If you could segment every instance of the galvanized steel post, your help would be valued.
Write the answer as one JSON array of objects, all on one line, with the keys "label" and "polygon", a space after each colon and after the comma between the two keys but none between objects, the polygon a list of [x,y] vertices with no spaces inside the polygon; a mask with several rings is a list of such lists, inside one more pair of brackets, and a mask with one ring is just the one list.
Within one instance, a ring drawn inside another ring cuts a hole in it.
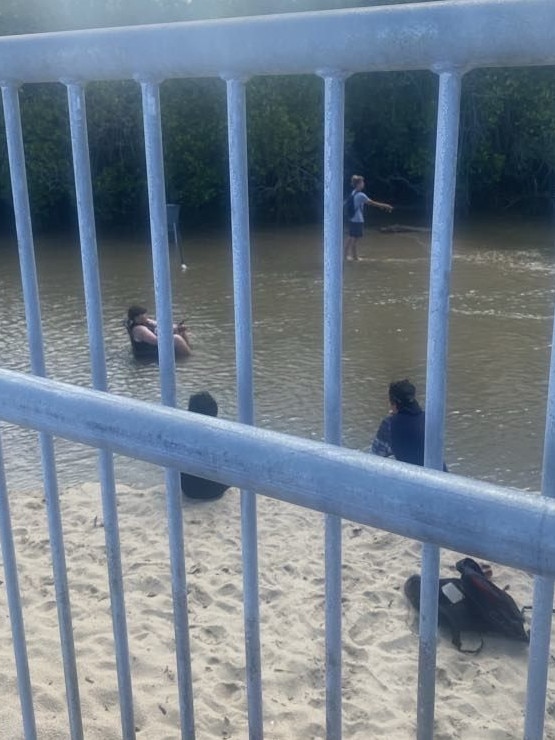
[{"label": "galvanized steel post", "polygon": [[[544,576],[536,576],[534,584],[534,593],[530,642],[524,736],[525,740],[542,740],[544,729],[548,671],[549,667],[554,587],[554,579]],[[549,379],[543,454],[542,483],[542,495],[555,499],[555,320],[552,333]]]},{"label": "galvanized steel post", "polygon": [[[168,245],[160,104],[158,83],[151,81],[141,81],[150,220],[158,333],[161,391],[163,405],[174,407],[176,402],[175,367],[171,305],[171,288]],[[166,497],[172,580],[172,589],[181,726],[182,740],[194,740],[195,734],[188,614],[182,511],[182,500],[179,471],[168,467],[165,472]]]},{"label": "galvanized steel post", "polygon": [[541,740],[544,736],[545,711],[547,690],[547,683],[550,655],[550,650],[553,602],[554,596],[554,582],[552,578],[543,576],[536,576],[534,583],[532,622],[530,633],[530,643],[525,714],[524,740]]},{"label": "galvanized steel post", "polygon": [[[23,139],[17,86],[13,84],[2,84],[2,91],[9,162],[26,318],[32,372],[40,376],[46,376],[39,298],[26,172]],[[66,564],[62,524],[60,510],[53,441],[51,435],[40,433],[41,456],[45,486],[45,496],[58,616],[70,728],[72,740],[81,740],[83,736],[81,712]]]},{"label": "galvanized steel post", "polygon": [[[424,465],[442,471],[444,459],[444,442],[450,284],[459,123],[461,73],[456,70],[440,71],[436,151],[428,323],[425,439]],[[422,563],[417,725],[417,740],[432,740],[434,722],[438,587],[440,554],[437,546],[426,542],[422,548]]]},{"label": "galvanized steel post", "polygon": [[[68,83],[67,88],[77,208],[80,236],[88,331],[90,346],[93,387],[104,392],[108,389],[103,335],[102,306],[88,140],[85,94],[82,85],[77,83]],[[111,604],[111,611],[115,648],[122,731],[124,740],[135,740],[135,730],[126,617],[123,586],[117,505],[113,458],[109,451],[99,449],[99,466]]]},{"label": "galvanized steel post", "polygon": [[18,574],[5,473],[1,437],[0,439],[0,539],[12,635],[16,666],[18,686],[25,740],[36,740],[37,736],[29,669],[25,632],[19,587]]},{"label": "galvanized steel post", "polygon": [[[325,440],[332,444],[341,445],[342,426],[342,296],[343,262],[343,217],[344,97],[344,75],[338,72],[322,71],[325,92],[324,111],[325,134],[324,151],[324,412]],[[329,740],[340,740],[342,732],[342,707],[341,604],[342,553],[341,518],[331,515],[325,515],[325,581],[326,603],[326,735]]]},{"label": "galvanized steel post", "polygon": [[[226,81],[231,213],[236,354],[238,410],[239,421],[250,425],[254,424],[254,402],[250,239],[248,195],[248,173],[245,80],[222,75]],[[250,740],[262,740],[263,728],[258,567],[256,500],[254,492],[241,490],[241,513],[245,638],[249,732]]]}]

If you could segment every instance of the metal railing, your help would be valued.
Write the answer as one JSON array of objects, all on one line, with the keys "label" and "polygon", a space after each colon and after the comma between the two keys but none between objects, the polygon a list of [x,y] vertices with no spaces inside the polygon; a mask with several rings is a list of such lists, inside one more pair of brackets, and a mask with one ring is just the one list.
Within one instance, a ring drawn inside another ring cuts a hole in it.
[{"label": "metal railing", "polygon": [[[555,560],[555,456],[555,354],[551,363],[543,475],[543,497],[535,497],[442,473],[451,260],[461,78],[472,67],[555,64],[555,4],[550,0],[459,0],[451,2],[0,38],[0,74],[32,370],[36,378],[0,369],[0,418],[39,430],[71,737],[81,739],[83,734],[52,434],[98,447],[123,738],[134,739],[133,705],[112,456],[114,451],[165,466],[177,664],[182,739],[195,736],[179,468],[241,487],[245,635],[249,733],[256,740],[263,737],[255,491],[326,513],[326,724],[329,740],[341,738],[341,521],[343,517],[424,541],[418,694],[418,738],[433,737],[439,557],[441,545],[537,573],[530,650],[525,737],[532,740],[543,736]],[[341,443],[342,234],[344,79],[353,72],[430,69],[440,75],[429,305],[425,470],[337,448]],[[256,429],[254,425],[252,325],[245,85],[249,75],[320,74],[325,88],[324,203],[324,327],[325,445]],[[164,78],[214,76],[226,79],[227,91],[239,424],[196,417],[174,409],[176,396],[159,86]],[[107,394],[99,276],[83,85],[90,81],[131,78],[141,83],[162,395],[163,408]],[[47,380],[18,94],[19,83],[60,81],[67,85],[74,168],[94,390],[88,390]],[[0,467],[0,529],[25,738],[37,738],[6,484],[2,463]]]}]

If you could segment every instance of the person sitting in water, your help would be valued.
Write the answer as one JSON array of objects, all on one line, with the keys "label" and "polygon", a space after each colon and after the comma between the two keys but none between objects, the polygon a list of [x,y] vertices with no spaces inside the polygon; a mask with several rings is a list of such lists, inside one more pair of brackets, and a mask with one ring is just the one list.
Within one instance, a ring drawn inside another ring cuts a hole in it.
[{"label": "person sitting in water", "polygon": [[[190,498],[195,499],[207,500],[220,498],[229,487],[228,485],[181,472],[181,488],[184,495]],[[214,397],[207,391],[194,394],[190,396],[188,404],[188,411],[213,417],[217,417],[218,413],[218,405]]]},{"label": "person sitting in water", "polygon": [[[146,308],[138,305],[131,305],[128,310],[128,317],[126,325],[131,340],[134,356],[139,357],[147,357],[158,358],[157,322],[148,316]],[[192,351],[191,345],[184,322],[173,326],[173,339],[176,356],[185,357],[189,356]]]}]

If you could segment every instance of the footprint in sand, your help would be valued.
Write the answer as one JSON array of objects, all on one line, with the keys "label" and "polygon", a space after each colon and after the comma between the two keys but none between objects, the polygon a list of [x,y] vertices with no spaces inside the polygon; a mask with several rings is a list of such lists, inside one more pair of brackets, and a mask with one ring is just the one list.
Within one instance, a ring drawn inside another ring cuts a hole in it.
[{"label": "footprint in sand", "polygon": [[375,625],[375,622],[372,614],[367,612],[360,616],[355,622],[348,632],[350,639],[357,645],[367,645],[372,641],[372,637]]},{"label": "footprint in sand", "polygon": [[212,604],[213,600],[209,594],[201,588],[193,584],[188,590],[189,596],[191,603],[200,604],[204,608],[206,608]]},{"label": "footprint in sand", "polygon": [[36,693],[35,700],[37,705],[54,714],[64,713],[64,702],[59,699],[52,693],[43,690]]},{"label": "footprint in sand", "polygon": [[227,583],[221,587],[217,591],[218,595],[226,597],[233,597],[237,599],[242,602],[242,595],[241,591],[235,584],[231,583]]},{"label": "footprint in sand", "polygon": [[367,649],[347,644],[345,644],[344,647],[345,654],[356,661],[364,662],[365,663],[368,659],[368,654]]},{"label": "footprint in sand", "polygon": [[228,634],[226,629],[224,627],[217,625],[209,625],[211,626],[201,628],[202,641],[208,644],[219,644],[226,639]]},{"label": "footprint in sand", "polygon": [[55,610],[57,606],[56,601],[54,600],[49,600],[42,604],[41,611],[49,612]]},{"label": "footprint in sand", "polygon": [[260,591],[260,598],[262,602],[267,603],[271,603],[279,598],[282,594],[281,589],[261,588]]},{"label": "footprint in sand", "polygon": [[240,604],[237,604],[225,601],[220,600],[215,602],[215,606],[219,609],[223,611],[228,614],[235,614],[241,609]]},{"label": "footprint in sand", "polygon": [[24,504],[24,508],[30,510],[37,510],[42,509],[44,508],[44,504],[40,501],[36,500],[29,500]]},{"label": "footprint in sand", "polygon": [[213,687],[213,691],[214,695],[221,699],[228,699],[238,693],[241,689],[240,685],[234,682],[220,682]]},{"label": "footprint in sand", "polygon": [[165,591],[165,586],[159,578],[151,576],[147,576],[142,579],[141,584],[142,589],[147,592],[152,593],[159,593]]}]

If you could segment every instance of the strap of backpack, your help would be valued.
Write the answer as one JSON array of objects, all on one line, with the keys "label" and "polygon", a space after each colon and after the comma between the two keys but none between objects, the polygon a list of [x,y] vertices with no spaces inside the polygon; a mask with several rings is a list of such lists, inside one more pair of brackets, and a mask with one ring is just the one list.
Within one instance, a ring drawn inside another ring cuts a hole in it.
[{"label": "strap of backpack", "polygon": [[452,644],[456,647],[458,651],[462,653],[473,654],[477,654],[483,649],[484,643],[482,636],[480,634],[480,643],[478,647],[473,649],[463,648],[462,644],[460,628],[453,621],[449,621],[449,626],[451,630],[452,636]]},{"label": "strap of backpack", "polygon": [[453,643],[461,653],[472,654],[476,654],[480,653],[484,645],[484,642],[482,636],[480,636],[480,644],[476,649],[463,648],[459,637],[458,643],[457,641],[456,643],[454,638]]}]

